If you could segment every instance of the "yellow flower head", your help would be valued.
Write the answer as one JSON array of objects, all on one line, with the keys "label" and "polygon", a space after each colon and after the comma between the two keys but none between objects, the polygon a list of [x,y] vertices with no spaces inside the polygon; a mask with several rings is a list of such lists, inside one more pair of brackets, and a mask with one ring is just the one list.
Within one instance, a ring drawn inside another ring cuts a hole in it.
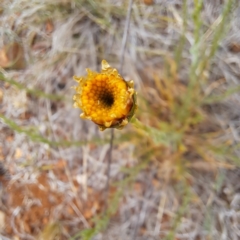
[{"label": "yellow flower head", "polygon": [[134,114],[137,107],[136,104],[136,93],[133,87],[133,81],[128,82],[124,80],[117,70],[113,68],[104,60],[102,62],[102,70],[100,73],[94,72],[87,68],[88,77],[80,77],[74,76],[73,78],[78,82],[78,86],[75,86],[76,93],[73,98],[74,102],[74,107],[80,108],[83,112],[80,117],[91,120],[99,126],[100,130],[103,130],[107,128],[113,128],[122,129],[130,120]]}]

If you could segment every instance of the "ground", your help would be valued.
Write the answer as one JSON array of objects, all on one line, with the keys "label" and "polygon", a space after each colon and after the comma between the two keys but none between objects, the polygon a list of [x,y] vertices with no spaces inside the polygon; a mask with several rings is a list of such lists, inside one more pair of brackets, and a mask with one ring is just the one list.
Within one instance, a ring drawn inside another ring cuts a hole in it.
[{"label": "ground", "polygon": [[[3,0],[0,9],[0,184],[0,237],[5,240],[47,239],[144,240],[167,239],[225,239],[235,240],[240,239],[240,177],[239,142],[240,110],[239,85],[240,67],[239,2],[234,0],[196,1],[161,0],[149,1],[137,0],[131,5],[130,1],[100,0],[65,0],[45,1]],[[114,129],[113,147],[110,151],[111,128],[101,132],[93,122],[79,118],[80,109],[73,108],[74,83],[73,76],[86,76],[86,68],[100,72],[102,59],[107,60],[127,81],[132,80],[137,93],[137,109],[135,119],[121,130]],[[107,171],[111,154],[110,172]]]}]

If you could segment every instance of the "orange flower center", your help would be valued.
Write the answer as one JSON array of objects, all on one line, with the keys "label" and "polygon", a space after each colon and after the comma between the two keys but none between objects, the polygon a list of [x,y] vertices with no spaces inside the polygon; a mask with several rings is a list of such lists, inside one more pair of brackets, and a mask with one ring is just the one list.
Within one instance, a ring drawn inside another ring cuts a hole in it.
[{"label": "orange flower center", "polygon": [[86,115],[91,118],[91,120],[100,125],[104,125],[105,126],[115,124],[120,120],[126,117],[131,109],[133,103],[131,95],[128,91],[128,87],[125,81],[119,77],[112,75],[108,76],[105,74],[99,74],[83,83],[82,90],[81,99],[82,105],[82,109]]}]

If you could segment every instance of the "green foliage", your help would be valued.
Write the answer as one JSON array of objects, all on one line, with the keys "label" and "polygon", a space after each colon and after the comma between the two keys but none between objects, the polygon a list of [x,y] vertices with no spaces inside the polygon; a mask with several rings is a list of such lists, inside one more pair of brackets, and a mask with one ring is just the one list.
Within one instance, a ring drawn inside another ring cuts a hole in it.
[{"label": "green foliage", "polygon": [[178,69],[180,67],[180,63],[182,58],[182,52],[184,48],[186,41],[186,37],[187,23],[188,15],[187,0],[184,0],[183,3],[183,7],[182,5],[183,11],[182,9],[183,19],[182,34],[180,38],[179,43],[175,50],[175,61],[177,64]]},{"label": "green foliage", "polygon": [[16,87],[17,89],[25,91],[27,93],[32,95],[36,97],[42,98],[46,98],[50,100],[66,100],[66,97],[62,95],[53,94],[49,94],[42,91],[38,89],[30,89],[25,86],[22,84],[12,79],[9,79],[5,77],[3,73],[0,72],[0,81],[2,81],[11,85],[12,86]]},{"label": "green foliage", "polygon": [[203,104],[209,104],[221,102],[234,94],[239,92],[240,90],[240,86],[234,86],[236,87],[231,87],[226,90],[223,94],[214,95],[208,96],[210,97],[206,97],[200,102]]},{"label": "green foliage", "polygon": [[91,19],[99,26],[104,30],[112,34],[116,34],[115,30],[112,25],[111,22],[111,17],[114,16],[118,18],[122,18],[125,17],[126,13],[126,6],[122,5],[118,6],[109,4],[104,1],[84,0],[75,0],[76,6],[83,10],[86,14]]},{"label": "green foliage", "polygon": [[[175,141],[181,137],[180,133],[171,131],[171,129],[164,128],[162,127],[160,131],[158,128],[147,126],[140,122],[137,118],[133,117],[131,120],[131,122],[134,126],[135,127],[143,132],[143,134],[150,138],[152,138],[153,141],[156,145],[161,144],[168,146]],[[166,124],[165,127],[167,127]]]},{"label": "green foliage", "polygon": [[38,133],[38,131],[37,127],[32,127],[25,128],[21,126],[20,126],[13,121],[2,114],[0,114],[0,119],[2,119],[4,123],[8,125],[8,127],[15,131],[15,132],[22,133],[28,136],[31,141],[45,144],[49,145],[51,147],[69,147],[73,146],[77,147],[85,145],[90,143],[103,144],[108,142],[110,140],[108,139],[104,139],[94,138],[89,141],[69,141],[65,140],[59,141],[54,141],[50,140],[43,136]]},{"label": "green foliage", "polygon": [[[166,58],[165,71],[164,79],[157,79],[156,82],[164,81],[164,89],[157,83],[155,88],[158,90],[158,94],[163,98],[166,96],[165,100],[168,104],[171,118],[166,121],[157,118],[156,115],[161,117],[161,112],[157,109],[151,110],[151,105],[143,101],[146,106],[144,114],[148,113],[148,119],[151,119],[157,127],[153,127],[134,119],[132,123],[136,128],[138,132],[145,132],[142,136],[149,139],[148,144],[148,149],[153,149],[158,146],[164,146],[172,150],[172,155],[177,156],[168,166],[175,170],[173,176],[178,179],[181,179],[181,183],[185,183],[184,192],[179,195],[184,196],[182,204],[176,216],[171,229],[164,239],[175,239],[175,233],[181,221],[182,216],[188,212],[188,206],[192,199],[192,195],[187,183],[186,178],[188,169],[185,167],[186,160],[184,156],[187,147],[184,142],[192,142],[191,151],[195,151],[201,156],[203,160],[209,161],[218,168],[229,162],[235,166],[239,166],[239,159],[234,156],[234,148],[225,142],[214,142],[214,137],[209,136],[205,136],[200,131],[198,135],[193,130],[201,124],[205,124],[206,116],[204,116],[202,106],[208,104],[219,102],[239,91],[239,87],[230,88],[220,95],[209,96],[205,97],[201,87],[208,84],[207,74],[211,68],[211,61],[215,56],[217,50],[221,40],[227,30],[232,9],[236,2],[230,0],[224,5],[222,13],[214,24],[208,29],[203,29],[206,27],[203,22],[201,14],[203,5],[203,0],[195,0],[192,16],[194,24],[194,39],[193,44],[190,50],[191,58],[191,64],[189,70],[189,80],[186,86],[186,92],[179,90],[179,95],[174,96],[174,85],[178,85],[177,78],[177,71],[181,63],[182,53],[186,42],[185,37],[187,30],[187,20],[189,15],[186,2],[182,5],[183,18],[182,27],[183,32],[175,51],[175,63]],[[151,159],[152,157],[157,158],[159,149],[150,153],[152,154],[146,156]],[[140,140],[138,145],[143,146]],[[207,216],[206,221],[211,221]],[[164,160],[164,152],[162,157]],[[212,160],[209,156],[212,156]]]},{"label": "green foliage", "polygon": [[70,239],[70,240],[74,240],[79,238],[80,236],[82,240],[91,240],[94,236],[103,231],[106,229],[112,217],[113,216],[117,213],[121,200],[125,192],[129,190],[129,188],[135,180],[137,175],[145,168],[149,162],[149,158],[147,161],[143,161],[138,165],[134,167],[130,168],[122,169],[122,170],[125,174],[126,175],[124,179],[118,182],[113,183],[112,186],[117,188],[117,189],[113,195],[108,199],[106,212],[105,210],[98,216],[97,216],[93,219],[94,227],[92,228],[83,230],[79,232]]},{"label": "green foliage", "polygon": [[175,238],[175,234],[183,216],[188,212],[189,208],[189,203],[190,203],[192,198],[192,194],[190,189],[186,181],[182,181],[178,186],[179,190],[179,194],[184,197],[183,198],[182,203],[178,211],[177,212],[172,224],[171,230],[168,233],[164,240],[174,240]]}]

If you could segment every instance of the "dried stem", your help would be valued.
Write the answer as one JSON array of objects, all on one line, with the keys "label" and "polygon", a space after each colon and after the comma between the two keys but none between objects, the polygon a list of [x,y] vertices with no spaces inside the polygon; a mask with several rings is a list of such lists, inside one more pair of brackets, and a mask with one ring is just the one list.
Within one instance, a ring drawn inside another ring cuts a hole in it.
[{"label": "dried stem", "polygon": [[113,147],[114,133],[114,127],[113,129],[112,127],[111,132],[110,146],[108,154],[107,170],[107,178],[106,189],[106,193],[105,200],[106,198],[105,205],[105,212],[106,212],[108,205],[109,188],[110,173],[110,169],[112,160],[112,151]]},{"label": "dried stem", "polygon": [[[130,0],[129,2],[127,16],[125,24],[124,33],[122,41],[122,44],[120,56],[120,73],[122,73],[124,57],[124,54],[126,49],[126,45],[128,34],[129,27],[130,23],[131,12],[133,3],[133,0]],[[105,213],[108,206],[109,187],[110,174],[110,170],[112,159],[112,154],[114,135],[114,128],[111,129],[111,133],[110,146],[108,156],[107,170],[107,174],[106,193],[105,200],[106,198],[105,207]]]},{"label": "dried stem", "polygon": [[126,44],[128,36],[128,32],[130,23],[131,14],[133,2],[133,0],[130,0],[129,2],[127,16],[124,30],[124,34],[123,36],[121,49],[120,58],[120,73],[122,73],[124,57],[124,55],[126,48]]}]

